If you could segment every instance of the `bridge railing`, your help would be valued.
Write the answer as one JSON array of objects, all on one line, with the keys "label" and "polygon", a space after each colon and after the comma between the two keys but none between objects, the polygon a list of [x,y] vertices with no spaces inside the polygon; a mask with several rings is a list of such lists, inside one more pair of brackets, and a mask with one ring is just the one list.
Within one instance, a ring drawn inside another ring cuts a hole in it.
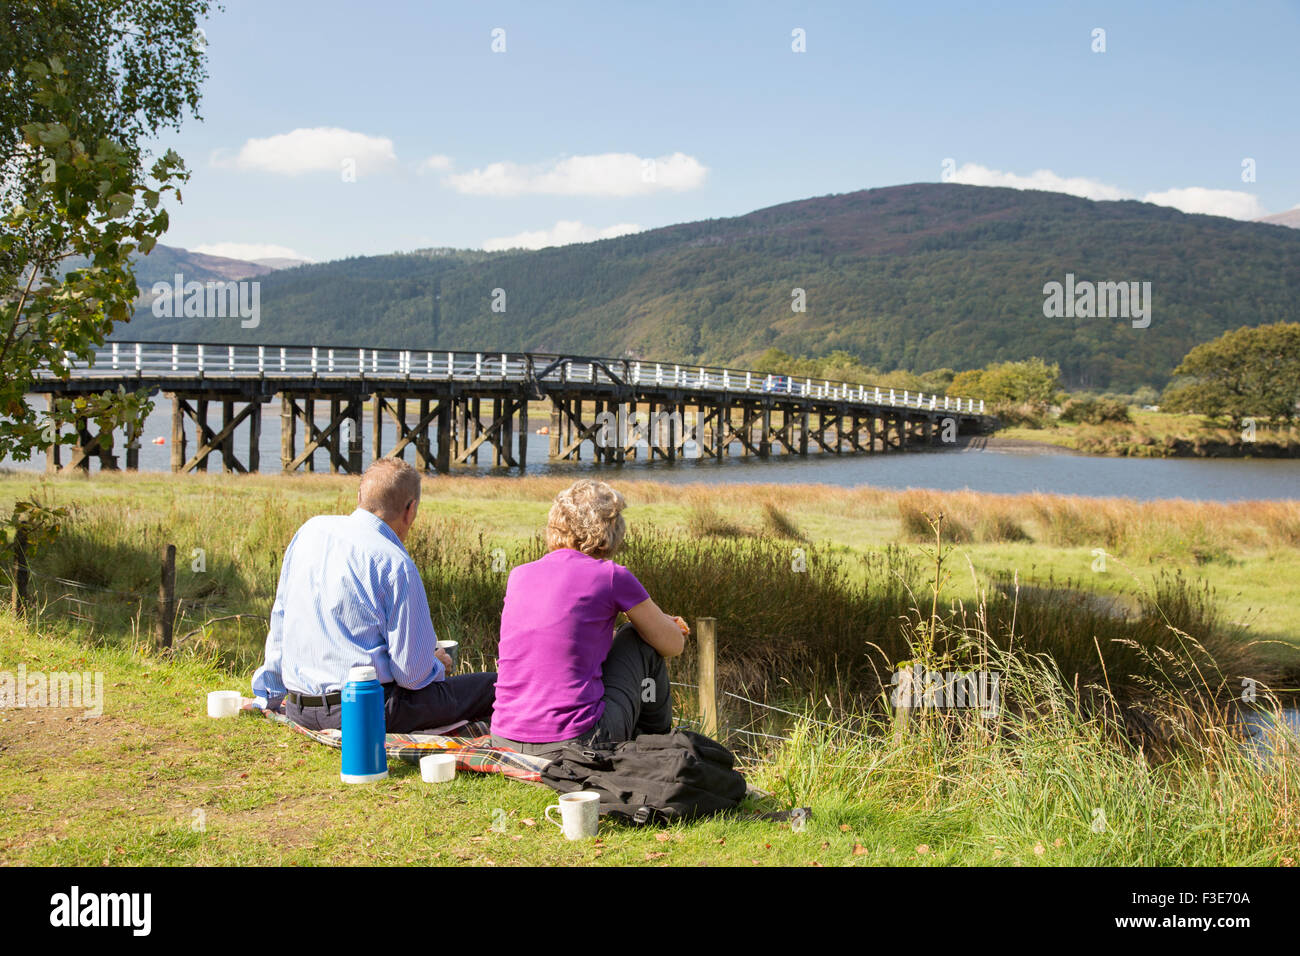
[{"label": "bridge railing", "polygon": [[980,400],[824,379],[800,378],[741,369],[623,359],[532,353],[221,344],[116,342],[95,349],[93,362],[71,362],[76,377],[118,377],[135,374],[150,377],[256,378],[312,376],[323,380],[364,378],[384,380],[497,381],[681,387],[746,395],[770,394],[928,410],[950,410],[971,414],[984,414],[984,401]]}]

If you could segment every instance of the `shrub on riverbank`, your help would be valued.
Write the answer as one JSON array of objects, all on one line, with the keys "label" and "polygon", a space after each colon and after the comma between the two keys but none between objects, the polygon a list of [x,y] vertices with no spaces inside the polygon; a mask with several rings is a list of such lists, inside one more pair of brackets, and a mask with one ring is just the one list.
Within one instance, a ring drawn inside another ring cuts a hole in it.
[{"label": "shrub on riverbank", "polygon": [[[1193,415],[1143,411],[1135,412],[1122,402],[1103,397],[1095,399],[1073,399],[1067,402],[1059,418],[998,412],[1002,436],[1048,442],[1089,454],[1113,457],[1189,457],[1290,458],[1300,457],[1300,427],[1260,420],[1248,429],[1229,428],[1222,422]],[[1118,417],[1121,406],[1127,418]]]},{"label": "shrub on riverbank", "polygon": [[1079,398],[1068,400],[1062,408],[1059,417],[1061,421],[1072,423],[1100,424],[1113,423],[1127,423],[1133,421],[1128,405],[1119,401],[1102,398]]}]

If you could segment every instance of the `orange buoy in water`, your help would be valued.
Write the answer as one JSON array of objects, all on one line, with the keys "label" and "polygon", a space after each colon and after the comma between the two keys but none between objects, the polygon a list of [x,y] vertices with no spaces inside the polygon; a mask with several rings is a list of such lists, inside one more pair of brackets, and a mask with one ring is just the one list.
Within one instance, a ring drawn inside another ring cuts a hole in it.
[{"label": "orange buoy in water", "polygon": [[151,442],[156,445],[165,445],[165,438],[161,437],[157,437]]},{"label": "orange buoy in water", "polygon": [[549,426],[542,426],[536,430],[535,434],[542,435],[549,435]]}]

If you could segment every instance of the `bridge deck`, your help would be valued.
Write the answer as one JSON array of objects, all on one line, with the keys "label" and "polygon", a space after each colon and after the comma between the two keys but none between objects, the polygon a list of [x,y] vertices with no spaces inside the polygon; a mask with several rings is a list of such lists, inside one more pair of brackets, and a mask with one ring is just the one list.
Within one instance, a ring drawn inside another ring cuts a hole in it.
[{"label": "bridge deck", "polygon": [[748,370],[685,364],[538,353],[481,352],[290,346],[216,345],[116,342],[96,350],[93,363],[73,363],[71,380],[64,384],[48,372],[43,378],[51,391],[80,390],[76,382],[102,388],[104,379],[125,384],[134,379],[150,383],[220,383],[224,380],[267,381],[278,385],[320,385],[328,388],[337,383],[393,385],[456,382],[481,385],[497,382],[535,384],[541,396],[566,389],[672,389],[759,397],[768,396],[896,408],[953,411],[963,415],[984,416],[984,401],[831,380],[800,379]]},{"label": "bridge deck", "polygon": [[[401,456],[412,445],[418,466],[446,471],[452,464],[478,462],[480,452],[491,451],[493,464],[525,467],[529,402],[550,402],[550,458],[577,458],[589,447],[598,461],[616,463],[639,454],[674,459],[687,450],[720,460],[738,446],[742,455],[807,454],[810,447],[834,454],[882,451],[918,443],[953,442],[956,434],[984,431],[991,423],[982,401],[839,381],[800,379],[742,369],[559,354],[180,343],[115,342],[96,350],[91,362],[70,361],[68,375],[42,374],[38,390],[53,396],[82,394],[120,387],[166,393],[172,400],[172,469],[178,471],[206,470],[209,455],[220,454],[226,470],[257,471],[262,403],[281,396],[281,465],[285,471],[314,467],[315,452],[325,451],[332,471],[361,471],[361,423],[364,403],[373,398],[373,458],[385,454],[380,445],[385,417],[396,423],[398,441],[386,454]],[[77,439],[71,462],[63,466],[57,444],[46,459],[50,470],[87,469],[93,456],[106,468],[117,468],[112,434],[91,435],[88,421],[70,422]],[[242,426],[249,430],[249,456],[242,463],[234,452],[235,431]],[[139,435],[127,434],[127,468],[137,464]],[[329,421],[323,430],[316,423],[316,403],[328,402]],[[208,427],[208,404],[221,405],[221,427]],[[187,455],[189,423],[198,449]],[[408,423],[408,402],[417,418]]]}]

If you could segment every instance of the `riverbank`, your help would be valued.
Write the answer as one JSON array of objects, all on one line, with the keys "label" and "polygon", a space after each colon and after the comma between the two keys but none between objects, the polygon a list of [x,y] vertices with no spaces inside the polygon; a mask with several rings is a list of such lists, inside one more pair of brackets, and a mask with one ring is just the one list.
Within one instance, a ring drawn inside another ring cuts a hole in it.
[{"label": "riverbank", "polygon": [[[1135,501],[1130,499],[915,491],[791,484],[686,485],[631,479],[626,473],[606,475],[629,499],[628,522],[634,532],[781,541],[786,549],[814,546],[845,558],[860,581],[862,565],[891,548],[913,548],[924,536],[923,511],[943,511],[964,572],[951,580],[952,599],[970,602],[991,579],[1014,577],[1028,586],[1066,583],[1132,610],[1161,574],[1180,573],[1212,590],[1225,619],[1256,640],[1300,644],[1300,501],[1239,502]],[[120,474],[48,477],[22,474],[0,475],[0,514],[34,491],[75,510],[66,543],[35,563],[41,573],[126,592],[156,589],[156,549],[169,541],[180,549],[182,595],[240,610],[269,602],[279,557],[298,523],[315,513],[351,511],[355,501],[355,478],[328,476]],[[526,548],[543,526],[551,498],[573,477],[440,477],[427,479],[417,541],[437,533],[463,547],[514,554]],[[1265,644],[1264,654],[1290,668],[1280,644]],[[186,572],[195,550],[204,553],[206,572]],[[790,537],[773,539],[772,512]]]},{"label": "riverbank", "polygon": [[999,429],[995,436],[1002,442],[1046,444],[1087,454],[1114,457],[1162,458],[1300,458],[1300,428],[1279,426],[1258,426],[1252,429],[1234,430],[1206,420],[1200,416],[1133,410],[1131,422],[1102,424],[1070,423],[1053,420],[1040,427],[1021,425]]},{"label": "riverbank", "polygon": [[[963,492],[916,492],[823,485],[679,485],[607,475],[625,493],[633,536],[768,550],[762,561],[792,561],[793,549],[816,550],[842,565],[844,579],[873,593],[892,592],[904,568],[891,566],[892,555],[915,554],[928,536],[925,512],[945,512],[945,539],[956,548],[945,598],[970,604],[990,588],[1023,587],[1086,594],[1121,615],[1135,615],[1160,581],[1171,574],[1204,591],[1222,622],[1274,668],[1300,679],[1295,649],[1300,643],[1300,502],[1189,502]],[[200,628],[193,641],[237,649],[237,658],[251,663],[262,648],[255,627],[241,618],[203,628],[208,619],[230,614],[264,614],[273,595],[279,559],[296,526],[315,513],[351,511],[357,482],[346,476],[173,476],[156,473],[53,477],[0,474],[0,515],[34,490],[74,513],[63,541],[34,561],[35,581],[67,609],[104,607],[104,628],[148,627],[157,581],[157,552],[167,543],[178,547],[178,591],[184,599],[178,634]],[[429,588],[442,588],[466,615],[463,568],[477,558],[504,570],[530,553],[555,493],[573,480],[569,477],[429,477],[411,551],[426,574],[443,567]],[[683,555],[685,571],[648,544],[642,561],[665,568],[662,587],[670,594],[684,588],[697,614],[711,614],[701,587],[701,547]],[[795,612],[791,621],[736,619],[736,627],[767,626],[814,634],[815,628]],[[94,596],[48,583],[61,578],[119,594],[98,604],[68,604]],[[489,608],[501,581],[470,577],[476,603]],[[491,624],[476,610],[463,626],[487,636]],[[903,613],[906,599],[895,593],[888,608],[843,613]],[[852,621],[826,624],[850,636]],[[714,588],[736,587],[730,579],[716,581]],[[718,563],[737,559],[719,550]]]}]

